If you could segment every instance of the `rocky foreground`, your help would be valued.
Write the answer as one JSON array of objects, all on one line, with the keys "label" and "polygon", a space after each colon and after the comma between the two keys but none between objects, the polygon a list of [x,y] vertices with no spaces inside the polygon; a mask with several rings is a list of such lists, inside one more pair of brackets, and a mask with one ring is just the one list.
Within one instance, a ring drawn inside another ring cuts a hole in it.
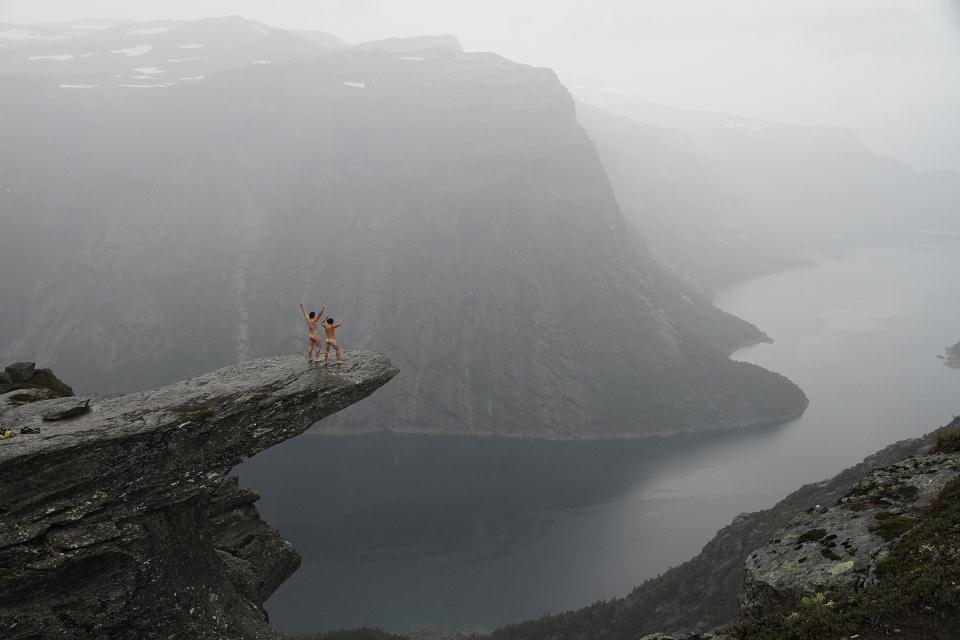
[{"label": "rocky foreground", "polygon": [[10,640],[54,637],[75,639],[180,638],[272,639],[282,637],[268,625],[262,602],[299,566],[299,556],[280,534],[261,520],[253,504],[259,496],[227,476],[231,468],[249,456],[305,431],[311,424],[366,397],[398,373],[385,355],[349,350],[343,368],[322,369],[295,355],[253,360],[153,390],[125,395],[75,397],[62,390],[63,397],[51,399],[40,383],[24,391],[36,372],[30,365],[5,374],[0,384],[22,387],[0,395],[0,434],[10,434],[0,442],[0,636]]}]

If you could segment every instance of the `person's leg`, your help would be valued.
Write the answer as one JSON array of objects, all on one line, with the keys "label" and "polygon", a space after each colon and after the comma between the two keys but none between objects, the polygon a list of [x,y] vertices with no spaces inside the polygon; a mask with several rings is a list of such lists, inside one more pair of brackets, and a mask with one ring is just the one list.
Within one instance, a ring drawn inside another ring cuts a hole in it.
[{"label": "person's leg", "polygon": [[324,345],[324,355],[323,362],[324,366],[327,366],[328,362],[329,353],[330,347],[330,342],[331,341],[327,340]]},{"label": "person's leg", "polygon": [[314,340],[308,337],[308,347],[306,355],[307,361],[310,362],[312,361],[314,346]]},{"label": "person's leg", "polygon": [[335,364],[342,364],[343,360],[342,361],[342,356],[341,349],[335,340],[333,344],[335,349],[336,355],[336,360]]}]

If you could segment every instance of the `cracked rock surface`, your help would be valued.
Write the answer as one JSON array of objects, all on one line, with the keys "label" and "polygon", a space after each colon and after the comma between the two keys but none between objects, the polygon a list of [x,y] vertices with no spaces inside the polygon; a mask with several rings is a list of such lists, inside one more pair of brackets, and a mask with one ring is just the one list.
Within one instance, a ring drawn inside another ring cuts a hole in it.
[{"label": "cracked rock surface", "polygon": [[44,638],[101,639],[140,638],[280,638],[267,622],[262,603],[299,565],[299,556],[277,531],[261,521],[253,504],[259,496],[227,476],[231,468],[251,455],[305,431],[313,423],[360,400],[390,380],[398,372],[384,355],[348,350],[345,365],[327,370],[306,363],[301,354],[253,360],[149,391],[79,399],[84,411],[52,421],[48,417],[65,408],[62,400],[42,400],[18,406],[0,404],[0,424],[20,434],[0,443],[0,637],[11,640]]},{"label": "cracked rock surface", "polygon": [[866,587],[874,581],[876,564],[885,554],[893,541],[912,527],[922,510],[934,500],[946,484],[960,474],[960,453],[912,456],[893,464],[875,469],[830,507],[819,505],[797,516],[791,524],[777,532],[770,541],[747,557],[741,612],[747,616],[775,605],[791,607],[802,597],[823,593],[828,596]]}]

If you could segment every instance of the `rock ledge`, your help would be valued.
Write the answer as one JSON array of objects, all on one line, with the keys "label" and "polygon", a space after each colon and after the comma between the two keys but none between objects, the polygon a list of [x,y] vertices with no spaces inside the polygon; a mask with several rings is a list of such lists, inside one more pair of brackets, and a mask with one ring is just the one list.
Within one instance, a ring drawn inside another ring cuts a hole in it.
[{"label": "rock ledge", "polygon": [[43,417],[56,414],[58,400],[43,400],[18,406],[0,406],[0,425],[19,434],[0,443],[0,636],[8,640],[43,638],[281,638],[268,624],[261,604],[299,565],[299,556],[277,531],[261,521],[253,505],[258,495],[227,476],[231,468],[251,455],[305,431],[311,424],[364,398],[398,373],[384,355],[350,350],[344,367],[327,370],[306,363],[300,354],[251,361],[149,391],[119,396],[93,396],[81,399],[86,410],[55,422]]}]

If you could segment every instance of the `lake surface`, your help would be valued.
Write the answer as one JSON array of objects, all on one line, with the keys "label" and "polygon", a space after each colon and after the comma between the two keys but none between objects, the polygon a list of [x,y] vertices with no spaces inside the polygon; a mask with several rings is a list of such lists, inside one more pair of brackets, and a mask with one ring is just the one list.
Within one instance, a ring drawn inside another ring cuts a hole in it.
[{"label": "lake surface", "polygon": [[237,469],[243,485],[255,487],[263,496],[258,508],[266,521],[279,528],[303,556],[303,566],[266,602],[272,623],[286,634],[360,626],[379,626],[395,632],[421,628],[482,629],[586,605],[598,599],[624,595],[643,580],[691,557],[736,514],[768,507],[803,483],[827,478],[889,443],[928,432],[960,412],[960,371],[946,368],[936,356],[960,338],[960,238],[931,235],[924,241],[813,254],[817,266],[768,276],[722,291],[717,305],[758,325],[776,341],[744,349],[733,355],[787,375],[804,389],[812,401],[804,417],[780,427],[705,436],[629,441],[566,442],[384,434],[329,436],[308,434],[268,450]]}]

